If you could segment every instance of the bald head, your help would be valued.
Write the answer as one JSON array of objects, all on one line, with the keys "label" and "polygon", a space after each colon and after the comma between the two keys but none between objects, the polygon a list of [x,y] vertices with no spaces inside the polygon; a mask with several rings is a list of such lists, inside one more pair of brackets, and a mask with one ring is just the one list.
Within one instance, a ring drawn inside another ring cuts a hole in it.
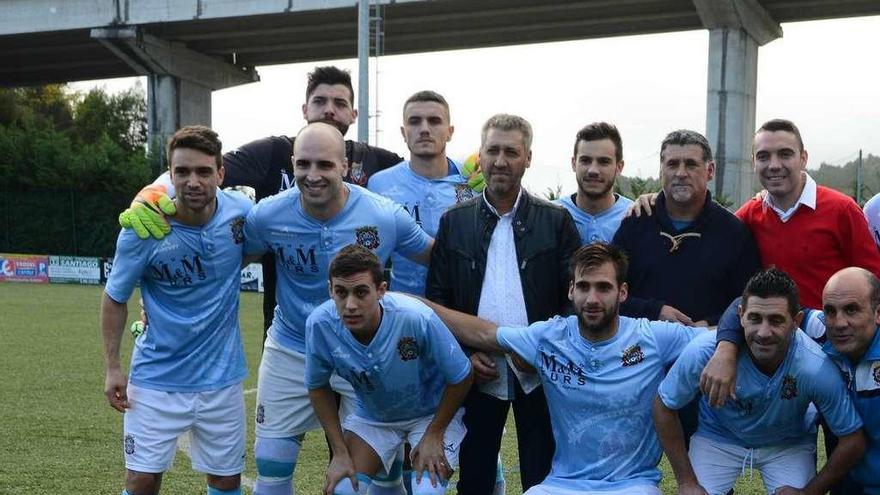
[{"label": "bald head", "polygon": [[875,275],[864,269],[856,267],[849,267],[836,272],[827,282],[823,292],[823,309],[826,327],[826,336],[837,351],[845,355],[854,362],[861,360],[873,341],[880,318],[880,282]]},{"label": "bald head", "polygon": [[872,309],[876,309],[880,302],[880,282],[874,274],[864,268],[858,267],[849,267],[840,270],[831,277],[826,284],[823,293],[823,302],[827,295],[839,295],[847,293],[867,298],[870,304]]},{"label": "bald head", "polygon": [[344,138],[340,131],[334,126],[321,122],[316,122],[307,125],[301,129],[295,138],[293,152],[294,157],[298,156],[298,152],[304,147],[312,148],[319,147],[332,154],[343,161],[345,160],[345,145]]}]

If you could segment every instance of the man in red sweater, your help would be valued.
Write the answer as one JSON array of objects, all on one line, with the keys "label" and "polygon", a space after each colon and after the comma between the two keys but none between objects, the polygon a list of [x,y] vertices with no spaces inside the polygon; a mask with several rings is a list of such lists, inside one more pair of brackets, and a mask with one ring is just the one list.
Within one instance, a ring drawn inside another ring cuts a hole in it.
[{"label": "man in red sweater", "polygon": [[806,172],[808,155],[797,127],[790,120],[774,119],[763,124],[754,135],[753,160],[756,174],[767,193],[762,200],[754,199],[747,201],[735,214],[749,227],[757,244],[763,267],[774,265],[789,274],[797,283],[802,307],[822,308],[821,296],[824,285],[833,274],[845,267],[860,266],[880,277],[880,256],[872,238],[863,213],[851,198],[832,189],[818,185]]}]

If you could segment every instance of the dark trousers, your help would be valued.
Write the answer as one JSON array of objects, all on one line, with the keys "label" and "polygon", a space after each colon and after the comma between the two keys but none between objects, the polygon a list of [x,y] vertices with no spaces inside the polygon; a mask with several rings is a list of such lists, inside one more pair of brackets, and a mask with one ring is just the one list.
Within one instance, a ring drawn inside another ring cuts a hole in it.
[{"label": "dark trousers", "polygon": [[[463,419],[467,432],[461,446],[459,480],[456,488],[460,495],[487,495],[492,493],[495,484],[497,459],[500,448],[503,431],[511,401],[500,400],[482,392],[475,386],[464,401],[465,413]],[[525,395],[517,380],[513,379],[515,383],[515,396],[512,402],[516,426],[521,480],[523,491],[541,482],[549,473],[555,448],[547,405],[542,386]]]},{"label": "dark trousers", "polygon": [[[862,495],[864,491],[863,487],[858,483],[847,477],[831,486],[830,495]],[[839,441],[838,437],[832,433],[823,417],[819,415],[819,423],[822,427],[825,440],[825,449],[827,458],[830,458]]]}]

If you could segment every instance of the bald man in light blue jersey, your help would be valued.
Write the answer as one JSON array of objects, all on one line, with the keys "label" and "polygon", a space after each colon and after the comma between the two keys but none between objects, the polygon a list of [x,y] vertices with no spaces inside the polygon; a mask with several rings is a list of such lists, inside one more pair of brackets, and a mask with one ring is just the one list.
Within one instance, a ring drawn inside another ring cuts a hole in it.
[{"label": "bald man in light blue jersey", "polygon": [[[402,134],[410,152],[410,159],[377,173],[371,177],[368,188],[372,191],[389,198],[402,206],[431,237],[436,236],[441,215],[451,206],[474,197],[476,193],[468,184],[468,180],[461,164],[448,158],[446,154],[446,145],[454,133],[454,128],[451,124],[448,104],[441,94],[431,91],[418,91],[404,103]],[[395,253],[392,257],[391,290],[424,296],[427,268],[411,261]]]},{"label": "bald man in light blue jersey", "polygon": [[[739,311],[744,326],[747,346],[737,357],[737,375],[736,398],[719,408],[711,408],[706,398],[699,399],[699,426],[691,441],[689,459],[684,450],[684,441],[675,411],[692,401],[699,392],[701,373],[716,349],[716,336],[712,331],[697,338],[684,351],[660,386],[654,408],[654,418],[659,437],[672,464],[681,490],[687,493],[727,494],[745,465],[760,469],[767,493],[824,493],[854,465],[865,449],[862,424],[838,370],[819,345],[797,328],[801,318],[795,284],[783,271],[769,269],[755,275],[747,284]],[[811,403],[821,412],[829,428],[842,440],[820,473],[816,474],[816,433],[813,413],[807,412]]]},{"label": "bald man in light blue jersey", "polygon": [[[292,478],[303,433],[320,427],[309,402],[305,379],[305,325],[308,315],[327,298],[327,269],[331,260],[343,246],[356,243],[374,252],[383,261],[395,251],[420,263],[428,262],[433,241],[399,205],[358,186],[343,183],[347,168],[343,138],[337,129],[327,124],[315,123],[304,127],[295,140],[293,162],[296,187],[261,201],[248,216],[245,226],[246,252],[251,255],[270,251],[274,253],[278,278],[275,317],[268,333],[258,379],[255,452],[258,474],[255,495],[289,495],[293,490]],[[342,379],[334,376],[333,387],[343,395],[343,415],[350,409],[354,396],[351,387]]]},{"label": "bald man in light blue jersey", "polygon": [[665,370],[700,329],[674,323],[656,322],[619,316],[618,307],[627,295],[625,255],[615,246],[597,243],[585,246],[576,251],[571,260],[572,281],[569,293],[576,315],[559,317],[520,328],[501,326],[429,303],[463,345],[495,352],[514,352],[537,369],[546,395],[556,447],[550,474],[540,483],[527,490],[527,495],[600,493],[604,495],[659,495],[660,472],[657,467],[661,452],[651,421],[651,403]]},{"label": "bald man in light blue jersey", "polygon": [[[332,299],[319,306],[309,317],[307,324],[307,383],[311,400],[333,449],[333,460],[328,468],[325,491],[340,494],[363,492],[377,472],[388,472],[398,450],[404,442],[411,442],[413,463],[419,476],[412,484],[415,495],[443,494],[452,469],[457,468],[458,450],[465,431],[460,406],[471,384],[471,363],[443,323],[427,306],[410,296],[386,291],[387,283],[383,280],[382,265],[374,255],[363,247],[352,245],[341,250],[330,266],[330,288]],[[355,388],[358,401],[356,410],[341,422],[335,407],[335,399],[329,385],[331,376],[335,371]],[[364,483],[353,480],[357,474]]]},{"label": "bald man in light blue jersey", "polygon": [[[167,146],[171,180],[179,193],[175,199],[177,214],[170,220],[174,229],[161,240],[140,240],[132,229],[120,231],[113,269],[104,290],[101,322],[106,370],[105,393],[111,406],[124,413],[124,449],[127,472],[124,494],[158,493],[164,471],[171,467],[179,435],[190,431],[192,468],[207,474],[208,495],[240,494],[240,474],[244,467],[245,418],[241,383],[247,374],[238,320],[240,276],[243,254],[243,223],[253,203],[241,194],[218,191],[224,172],[221,160],[221,145],[216,133],[205,127],[192,125],[175,132]],[[122,373],[119,360],[119,348],[127,315],[127,303],[138,281],[151,328],[135,340],[128,381]]]},{"label": "bald man in light blue jersey", "polygon": [[613,192],[614,183],[624,166],[621,135],[614,125],[603,122],[596,122],[586,126],[577,133],[571,162],[576,178],[578,189],[574,194],[553,201],[563,206],[571,213],[583,244],[598,242],[610,243],[632,201]]}]

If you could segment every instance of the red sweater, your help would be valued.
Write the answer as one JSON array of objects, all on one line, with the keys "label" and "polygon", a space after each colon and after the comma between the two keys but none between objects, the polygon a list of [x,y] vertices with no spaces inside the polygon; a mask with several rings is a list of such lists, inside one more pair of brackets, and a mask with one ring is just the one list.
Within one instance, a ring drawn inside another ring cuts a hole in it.
[{"label": "red sweater", "polygon": [[735,213],[750,229],[757,244],[763,267],[775,266],[789,274],[798,285],[801,306],[818,309],[822,307],[821,295],[827,280],[840,269],[851,266],[860,266],[880,277],[880,254],[871,236],[864,214],[852,199],[834,190],[817,185],[816,210],[801,205],[789,220],[783,223],[776,212],[759,200],[751,199]]}]

